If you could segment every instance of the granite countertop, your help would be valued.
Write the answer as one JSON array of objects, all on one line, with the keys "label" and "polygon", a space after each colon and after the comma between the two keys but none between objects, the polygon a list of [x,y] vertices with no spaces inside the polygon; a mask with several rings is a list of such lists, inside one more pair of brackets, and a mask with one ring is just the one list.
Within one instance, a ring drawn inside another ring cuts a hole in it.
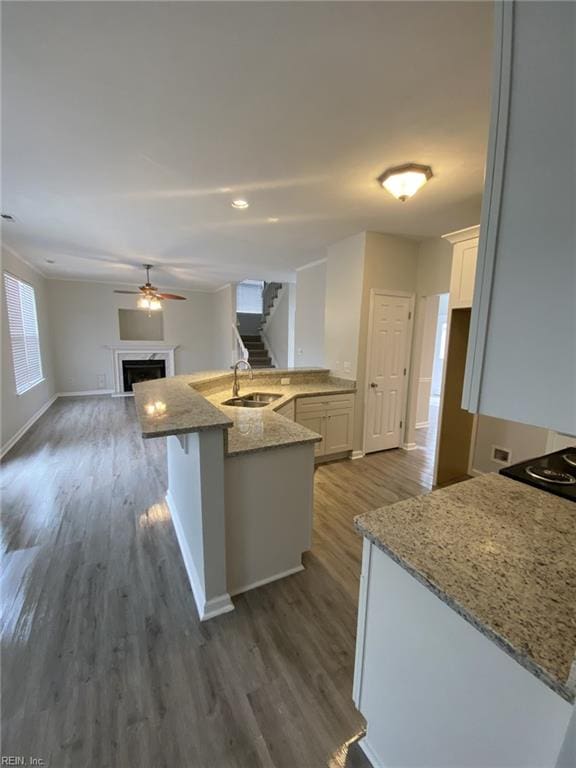
[{"label": "granite countertop", "polygon": [[573,502],[497,474],[490,474],[404,501],[356,517],[356,529],[528,670],[571,704],[576,698],[576,506]]},{"label": "granite countertop", "polygon": [[[227,429],[226,456],[231,456],[293,445],[318,442],[322,439],[320,435],[274,412],[295,398],[355,392],[355,382],[332,377],[327,369],[312,368],[308,369],[269,369],[255,370],[251,381],[247,372],[242,371],[239,376],[241,394],[256,391],[282,395],[276,400],[261,408],[241,408],[222,405],[223,401],[232,397],[232,373],[225,371],[212,371],[166,378],[137,384],[134,389],[138,417],[142,428],[142,436],[146,438],[183,434],[208,429]],[[146,413],[154,403],[161,403],[161,412]],[[291,380],[289,384],[279,384],[282,378]]]}]

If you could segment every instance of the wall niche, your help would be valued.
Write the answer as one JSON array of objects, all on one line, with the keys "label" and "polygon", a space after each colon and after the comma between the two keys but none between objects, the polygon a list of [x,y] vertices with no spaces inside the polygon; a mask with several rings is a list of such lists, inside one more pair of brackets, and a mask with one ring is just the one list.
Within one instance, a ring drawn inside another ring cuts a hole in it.
[{"label": "wall niche", "polygon": [[154,312],[149,315],[146,310],[134,309],[118,309],[120,341],[164,341],[163,314],[161,311]]}]

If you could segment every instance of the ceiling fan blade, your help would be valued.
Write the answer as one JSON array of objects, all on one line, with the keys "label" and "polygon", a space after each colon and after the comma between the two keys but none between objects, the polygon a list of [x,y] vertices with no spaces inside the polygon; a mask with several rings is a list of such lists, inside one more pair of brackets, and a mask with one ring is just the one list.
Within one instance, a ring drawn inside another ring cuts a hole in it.
[{"label": "ceiling fan blade", "polygon": [[140,295],[140,293],[139,291],[119,290],[114,290],[113,293],[123,294]]},{"label": "ceiling fan blade", "polygon": [[186,297],[180,296],[180,295],[165,293],[158,293],[157,296],[162,299],[179,300],[186,300]]}]

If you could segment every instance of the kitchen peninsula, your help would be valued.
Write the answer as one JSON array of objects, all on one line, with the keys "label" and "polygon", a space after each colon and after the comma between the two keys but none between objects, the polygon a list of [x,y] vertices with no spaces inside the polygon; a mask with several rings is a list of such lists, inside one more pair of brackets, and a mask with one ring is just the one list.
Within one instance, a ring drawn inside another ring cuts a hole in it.
[{"label": "kitchen peninsula", "polygon": [[[233,374],[225,371],[206,372],[144,382],[134,386],[136,407],[144,438],[167,437],[168,503],[199,614],[202,621],[234,609],[231,596],[302,570],[302,553],[311,547],[315,445],[324,445],[330,430],[321,426],[318,432],[294,421],[300,403],[313,404],[314,413],[322,406],[327,413],[326,421],[345,424],[351,440],[354,382],[333,377],[327,369],[291,369],[242,372],[238,378],[244,407],[231,406]],[[347,439],[340,439],[344,453],[348,447]]]},{"label": "kitchen peninsula", "polygon": [[367,721],[367,735],[361,744],[374,766],[456,766],[460,768],[549,766],[557,768],[576,764],[576,717],[574,707],[576,688],[576,504],[498,474],[489,474],[359,516],[354,523],[364,539],[353,700]]}]

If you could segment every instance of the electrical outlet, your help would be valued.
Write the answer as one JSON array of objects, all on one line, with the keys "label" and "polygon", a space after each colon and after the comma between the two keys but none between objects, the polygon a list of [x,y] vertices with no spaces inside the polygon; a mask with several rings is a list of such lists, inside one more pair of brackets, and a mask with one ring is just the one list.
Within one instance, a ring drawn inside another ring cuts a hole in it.
[{"label": "electrical outlet", "polygon": [[288,377],[283,377],[285,378],[281,378],[280,383],[282,385],[289,385],[290,383],[290,378]]},{"label": "electrical outlet", "polygon": [[300,356],[302,356],[304,352],[303,348],[298,348],[297,350],[297,354]]},{"label": "electrical outlet", "polygon": [[346,360],[343,364],[343,369],[344,373],[351,373],[351,362],[347,361]]},{"label": "electrical outlet", "polygon": [[95,388],[100,389],[105,389],[106,387],[106,375],[104,374],[98,374],[96,377],[97,387]]},{"label": "electrical outlet", "polygon": [[508,449],[492,445],[492,460],[497,463],[506,465],[510,464],[511,458],[511,454]]}]

